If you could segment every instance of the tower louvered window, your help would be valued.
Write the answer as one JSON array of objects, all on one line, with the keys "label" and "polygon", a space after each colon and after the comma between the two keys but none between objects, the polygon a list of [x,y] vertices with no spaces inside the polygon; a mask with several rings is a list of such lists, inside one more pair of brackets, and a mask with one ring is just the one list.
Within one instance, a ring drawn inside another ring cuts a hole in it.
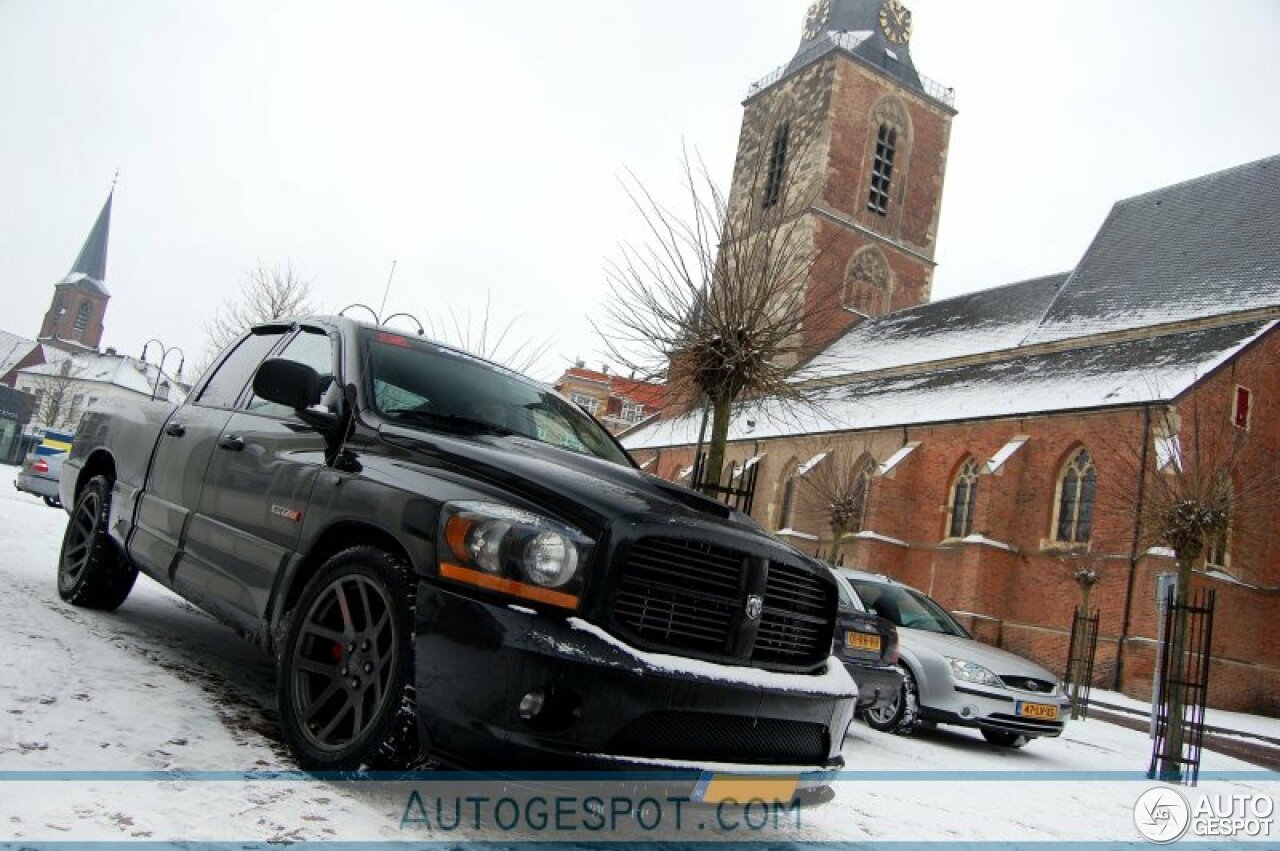
[{"label": "tower louvered window", "polygon": [[897,147],[897,130],[886,124],[882,124],[879,129],[871,176],[871,183],[867,208],[883,216],[887,214],[890,197],[892,176]]},{"label": "tower louvered window", "polygon": [[771,153],[767,166],[766,184],[763,202],[764,207],[772,207],[777,203],[780,197],[786,162],[789,143],[789,122],[785,122],[777,126],[774,135]]},{"label": "tower louvered window", "polygon": [[90,304],[86,301],[80,304],[73,326],[73,334],[77,339],[83,336],[88,326],[90,315]]}]

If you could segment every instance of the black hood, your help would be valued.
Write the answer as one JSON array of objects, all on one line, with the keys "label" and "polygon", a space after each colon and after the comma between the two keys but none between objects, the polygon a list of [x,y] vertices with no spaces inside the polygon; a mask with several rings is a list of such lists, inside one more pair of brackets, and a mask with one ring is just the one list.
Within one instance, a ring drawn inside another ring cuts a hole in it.
[{"label": "black hood", "polygon": [[[767,537],[762,528],[749,516],[707,496],[635,469],[520,436],[457,436],[384,424],[378,431],[383,440],[419,456],[427,465],[453,468],[549,508],[581,525],[602,527],[619,518],[696,521],[723,524]],[[769,537],[778,546],[788,546]]]}]

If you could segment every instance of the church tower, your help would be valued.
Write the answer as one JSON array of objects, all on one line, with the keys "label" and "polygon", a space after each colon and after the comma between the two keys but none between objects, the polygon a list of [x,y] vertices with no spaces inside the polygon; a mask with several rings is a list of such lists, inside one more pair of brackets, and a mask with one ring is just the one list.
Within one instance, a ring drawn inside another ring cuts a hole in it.
[{"label": "church tower", "polygon": [[816,259],[803,286],[808,319],[801,344],[806,355],[820,350],[860,320],[929,301],[951,120],[955,114],[953,92],[917,73],[910,51],[912,15],[898,0],[815,0],[805,16],[798,51],[789,63],[752,86],[746,100],[728,214],[745,215],[777,201],[779,183],[787,180],[794,197],[803,198],[803,232]]},{"label": "church tower", "polygon": [[44,318],[38,340],[73,353],[97,350],[104,330],[104,317],[110,296],[104,285],[113,194],[112,190],[69,273],[57,284],[50,307]]}]

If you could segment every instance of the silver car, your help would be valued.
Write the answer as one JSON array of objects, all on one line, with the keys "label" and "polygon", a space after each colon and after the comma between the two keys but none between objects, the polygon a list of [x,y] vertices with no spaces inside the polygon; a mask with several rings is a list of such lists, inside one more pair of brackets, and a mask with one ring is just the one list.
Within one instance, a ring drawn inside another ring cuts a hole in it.
[{"label": "silver car", "polygon": [[868,724],[877,730],[909,734],[918,724],[952,724],[977,728],[990,743],[1007,747],[1021,747],[1034,737],[1060,735],[1071,704],[1057,678],[1043,667],[1012,653],[977,641],[941,606],[922,592],[883,576],[842,569],[866,607],[895,624],[899,631],[899,663],[904,673],[904,685],[897,700],[863,713]]},{"label": "silver car", "polygon": [[43,498],[46,504],[54,508],[60,508],[59,493],[59,481],[63,461],[68,453],[39,454],[33,452],[27,456],[14,483],[17,490],[26,492]]}]

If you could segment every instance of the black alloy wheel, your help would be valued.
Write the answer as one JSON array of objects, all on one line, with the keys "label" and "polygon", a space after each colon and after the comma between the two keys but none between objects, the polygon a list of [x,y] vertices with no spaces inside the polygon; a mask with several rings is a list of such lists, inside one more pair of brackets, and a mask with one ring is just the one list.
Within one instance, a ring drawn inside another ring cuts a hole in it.
[{"label": "black alloy wheel", "polygon": [[131,566],[107,533],[111,500],[111,479],[98,475],[85,484],[68,519],[58,562],[58,592],[63,600],[82,607],[110,611],[119,607],[128,596],[137,578],[137,570]]},{"label": "black alloy wheel", "polygon": [[393,767],[407,763],[416,752],[416,718],[412,696],[412,571],[402,560],[374,547],[354,547],[329,559],[302,593],[280,655],[279,700],[285,736],[303,768],[315,770],[354,770],[366,765]]}]

